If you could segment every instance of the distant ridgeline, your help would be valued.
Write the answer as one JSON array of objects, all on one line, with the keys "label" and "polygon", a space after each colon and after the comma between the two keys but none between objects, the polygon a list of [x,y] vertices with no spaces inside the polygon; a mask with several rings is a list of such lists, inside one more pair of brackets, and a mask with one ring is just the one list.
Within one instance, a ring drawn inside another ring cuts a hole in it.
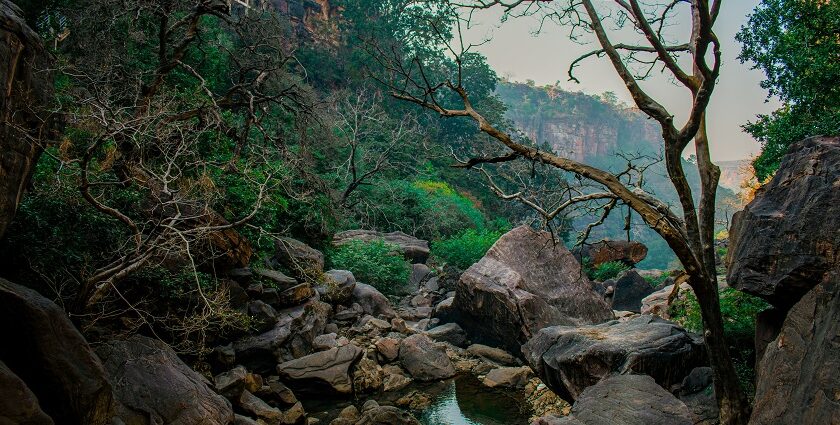
[{"label": "distant ridgeline", "polygon": [[[614,95],[608,92],[601,97],[580,93],[568,92],[553,86],[538,87],[531,84],[500,82],[496,92],[507,107],[506,115],[518,129],[538,146],[569,158],[616,172],[622,170],[627,163],[616,154],[621,153],[630,154],[639,153],[659,156],[662,143],[659,126],[640,111],[618,103]],[[649,248],[648,258],[640,265],[647,268],[667,268],[676,258],[663,240],[643,223],[635,212],[631,217],[631,238],[645,243]],[[646,182],[644,189],[671,205],[676,211],[680,210],[676,193],[667,176],[665,165],[661,162],[648,169],[645,175]],[[593,232],[589,242],[594,242],[601,238],[626,239],[625,223],[626,207],[613,212],[605,224],[597,232]],[[699,176],[695,167],[685,160],[684,165],[689,183],[694,190],[696,203],[699,194]],[[591,221],[591,217],[582,217],[574,221],[575,231],[570,234],[570,238],[574,239],[578,230]],[[736,196],[728,188],[718,188],[719,206],[723,198]],[[725,218],[727,212],[719,208],[721,219]]]}]

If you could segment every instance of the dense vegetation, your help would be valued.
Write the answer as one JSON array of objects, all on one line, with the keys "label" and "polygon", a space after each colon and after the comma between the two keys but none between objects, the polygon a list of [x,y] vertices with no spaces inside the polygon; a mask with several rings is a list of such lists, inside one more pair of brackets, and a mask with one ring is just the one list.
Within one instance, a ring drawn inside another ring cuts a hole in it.
[{"label": "dense vegetation", "polygon": [[759,115],[757,120],[744,126],[745,130],[762,143],[762,152],[753,163],[758,179],[764,181],[775,172],[791,144],[810,136],[840,134],[840,86],[836,83],[840,77],[840,46],[836,34],[840,26],[840,5],[837,1],[801,0],[763,0],[750,17],[748,23],[742,28],[737,37],[742,44],[741,60],[751,62],[765,73],[766,79],[760,84],[784,103],[782,107],[768,115]]}]

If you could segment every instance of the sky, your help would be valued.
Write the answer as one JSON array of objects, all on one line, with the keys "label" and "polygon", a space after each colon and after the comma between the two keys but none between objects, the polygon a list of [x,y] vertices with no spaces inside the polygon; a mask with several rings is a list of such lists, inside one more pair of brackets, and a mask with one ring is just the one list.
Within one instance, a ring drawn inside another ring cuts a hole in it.
[{"label": "sky", "polygon": [[[473,49],[485,55],[491,67],[501,76],[517,81],[534,80],[538,85],[553,84],[559,80],[560,86],[567,90],[596,94],[612,91],[625,103],[632,105],[632,100],[626,88],[606,58],[590,58],[576,69],[576,75],[580,84],[568,81],[567,70],[570,63],[580,55],[595,48],[595,39],[585,38],[586,44],[570,41],[567,28],[548,23],[535,35],[539,22],[534,17],[512,18],[500,24],[501,11],[497,9],[479,12],[473,18],[473,25],[463,33],[467,43],[487,42]],[[721,41],[722,58],[721,73],[708,112],[707,121],[713,160],[722,161],[747,159],[758,153],[761,146],[748,135],[740,127],[758,114],[769,113],[780,105],[774,98],[767,102],[767,92],[758,85],[764,76],[760,70],[750,70],[750,63],[741,64],[737,58],[741,47],[735,39],[735,35],[760,0],[730,0],[724,2],[714,30]],[[682,123],[690,106],[689,92],[683,87],[678,87],[663,75],[656,75],[643,83],[643,87],[661,103],[674,112],[678,123]],[[670,29],[670,33],[684,41],[691,28],[686,23],[677,22]],[[623,33],[614,33],[615,43]]]}]

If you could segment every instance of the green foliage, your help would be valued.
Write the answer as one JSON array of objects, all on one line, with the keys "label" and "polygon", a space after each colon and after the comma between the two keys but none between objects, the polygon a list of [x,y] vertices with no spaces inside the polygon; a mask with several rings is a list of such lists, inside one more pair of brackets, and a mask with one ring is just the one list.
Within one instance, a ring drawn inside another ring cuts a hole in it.
[{"label": "green foliage", "polygon": [[766,78],[761,85],[784,102],[784,106],[769,115],[759,115],[757,120],[744,126],[745,130],[762,143],[762,152],[753,163],[759,182],[774,174],[790,144],[810,136],[840,134],[840,85],[836,84],[840,77],[840,50],[837,39],[837,32],[840,27],[840,3],[833,1],[804,0],[762,0],[736,38],[742,43],[741,62],[752,61],[755,67],[764,71]]},{"label": "green foliage", "polygon": [[480,231],[473,229],[469,229],[456,236],[432,242],[431,251],[434,258],[459,269],[464,270],[480,260],[491,246],[502,236],[504,232],[500,230],[486,230]]},{"label": "green foliage", "polygon": [[657,276],[653,276],[649,275],[643,277],[652,287],[657,288],[663,285],[670,275],[669,273],[662,273]]},{"label": "green foliage", "polygon": [[[754,347],[755,323],[756,315],[769,306],[766,302],[759,298],[731,288],[726,288],[720,291],[720,306],[724,329],[724,335],[730,347],[730,351],[742,387],[749,396],[754,393],[755,359]],[[672,319],[688,330],[699,333],[703,332],[703,323],[699,303],[693,292],[689,291],[680,295],[671,306],[670,314]]]},{"label": "green foliage", "polygon": [[382,240],[368,242],[353,240],[328,252],[330,262],[333,268],[351,271],[358,280],[371,285],[384,294],[395,295],[405,291],[411,271],[409,263],[404,259],[395,246],[386,243]]},{"label": "green foliage", "polygon": [[589,278],[596,281],[604,281],[615,278],[623,272],[630,269],[630,267],[624,263],[619,261],[612,261],[603,263],[593,268],[586,260],[584,263],[584,267]]}]

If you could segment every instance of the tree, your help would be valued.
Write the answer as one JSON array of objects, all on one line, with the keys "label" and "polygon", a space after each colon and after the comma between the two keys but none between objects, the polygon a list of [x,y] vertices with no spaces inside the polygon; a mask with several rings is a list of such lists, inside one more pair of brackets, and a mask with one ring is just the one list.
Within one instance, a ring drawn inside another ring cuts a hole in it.
[{"label": "tree", "polygon": [[807,137],[818,135],[840,135],[840,86],[836,83],[840,78],[840,39],[837,34],[840,29],[840,4],[836,1],[806,0],[763,0],[735,38],[743,44],[739,60],[753,62],[753,68],[762,70],[767,78],[760,84],[773,96],[780,98],[785,105],[768,115],[759,115],[757,121],[745,124],[744,129],[762,143],[762,153],[753,161],[758,181],[764,181],[775,172],[791,144]]},{"label": "tree", "polygon": [[[722,424],[745,424],[749,418],[750,406],[739,384],[724,336],[715,265],[714,223],[715,199],[720,170],[711,160],[706,125],[705,111],[714,90],[720,67],[720,44],[713,29],[721,7],[721,0],[678,0],[652,5],[634,0],[618,0],[596,3],[590,0],[557,3],[524,1],[480,0],[472,3],[451,5],[472,8],[502,7],[507,14],[543,13],[544,19],[572,27],[573,33],[583,31],[594,35],[600,47],[573,62],[569,77],[574,80],[573,67],[582,59],[606,56],[618,75],[626,85],[637,107],[661,126],[666,169],[680,200],[681,211],[677,212],[639,187],[626,183],[610,172],[549,152],[519,141],[484,116],[471,102],[469,86],[461,63],[472,46],[463,44],[462,38],[439,40],[451,51],[454,69],[446,80],[430,80],[423,57],[405,58],[380,50],[375,59],[395,76],[390,85],[394,97],[416,104],[447,118],[464,117],[472,120],[480,131],[494,139],[503,150],[492,156],[471,158],[465,168],[521,160],[550,165],[594,182],[599,189],[570,198],[570,204],[598,199],[610,199],[603,207],[610,210],[619,202],[630,207],[669,244],[684,267],[684,272],[677,280],[677,285],[687,281],[699,300],[705,330],[704,338],[714,375],[715,390]],[[687,120],[677,127],[673,114],[643,89],[639,82],[659,65],[678,83],[690,91],[691,108]],[[685,6],[691,24],[685,43],[669,43],[663,31],[680,7]],[[701,188],[697,204],[686,177],[681,154],[693,140],[696,158],[696,166],[701,178]],[[614,42],[611,37],[625,33],[608,31],[604,20],[614,16],[616,25],[629,24],[644,41],[640,44]],[[683,69],[686,62],[691,68],[690,72]]]}]

